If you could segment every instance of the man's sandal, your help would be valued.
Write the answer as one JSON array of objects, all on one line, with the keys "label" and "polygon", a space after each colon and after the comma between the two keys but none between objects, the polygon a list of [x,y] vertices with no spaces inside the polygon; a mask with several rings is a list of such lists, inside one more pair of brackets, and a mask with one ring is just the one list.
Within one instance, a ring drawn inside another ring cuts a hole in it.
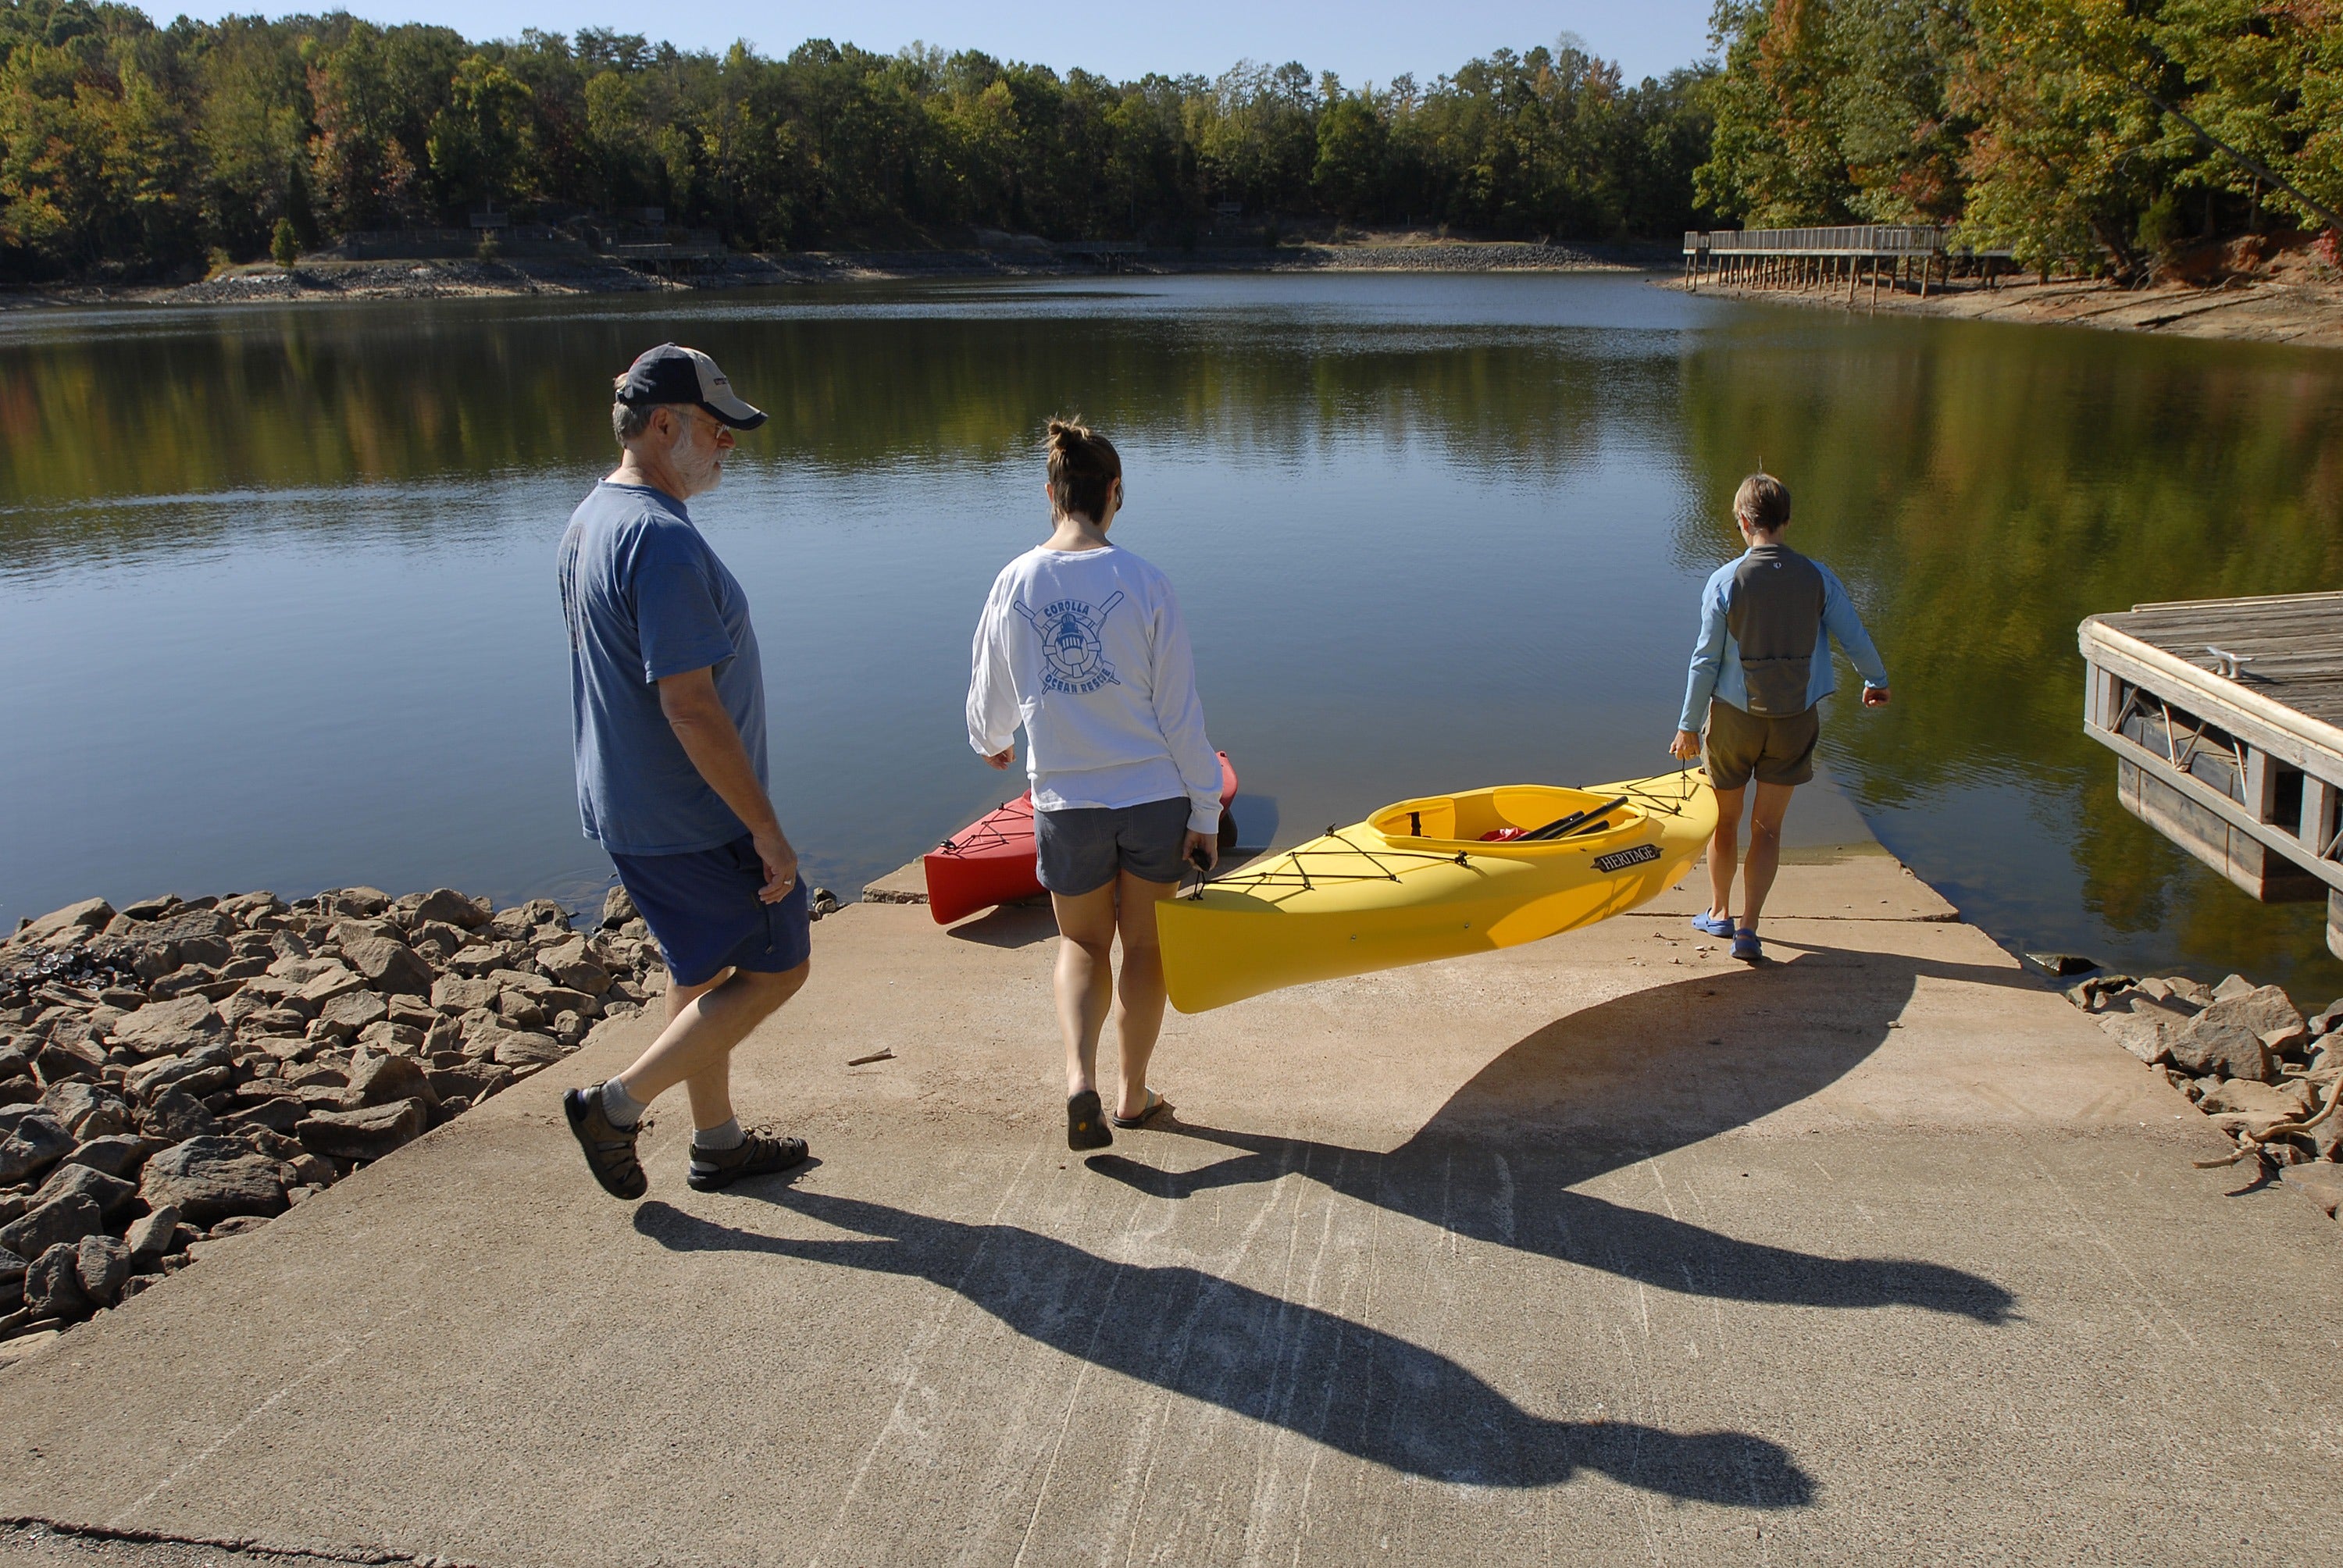
[{"label": "man's sandal", "polygon": [[571,1089],[563,1096],[564,1113],[595,1179],[610,1194],[627,1201],[641,1198],[647,1191],[649,1181],[637,1156],[637,1141],[646,1123],[622,1129],[610,1122],[605,1111],[600,1083],[583,1089]]},{"label": "man's sandal", "polygon": [[808,1159],[809,1146],[801,1138],[780,1136],[761,1129],[747,1132],[741,1143],[729,1151],[711,1151],[693,1142],[686,1181],[690,1188],[701,1191],[718,1191],[740,1181],[791,1169]]}]

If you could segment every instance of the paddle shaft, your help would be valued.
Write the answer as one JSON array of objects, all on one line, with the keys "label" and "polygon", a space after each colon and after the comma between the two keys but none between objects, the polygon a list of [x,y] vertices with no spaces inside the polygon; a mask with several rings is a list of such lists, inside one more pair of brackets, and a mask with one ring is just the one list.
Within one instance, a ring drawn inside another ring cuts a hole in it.
[{"label": "paddle shaft", "polygon": [[1622,795],[1598,808],[1584,809],[1570,814],[1524,834],[1519,841],[1544,840],[1565,836],[1577,829],[1591,818],[1599,820],[1626,803],[1630,798]]}]

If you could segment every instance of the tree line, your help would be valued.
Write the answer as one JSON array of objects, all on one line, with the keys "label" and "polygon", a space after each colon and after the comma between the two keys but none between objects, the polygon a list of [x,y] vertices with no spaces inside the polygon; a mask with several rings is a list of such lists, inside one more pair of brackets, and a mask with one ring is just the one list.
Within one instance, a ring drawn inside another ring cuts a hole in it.
[{"label": "tree line", "polygon": [[1715,119],[1711,156],[1696,173],[1697,200],[1750,227],[1869,221],[1950,223],[1970,245],[2011,248],[2029,266],[2069,261],[2132,276],[2191,244],[2273,229],[2322,230],[2333,262],[2343,201],[2343,0],[1719,0],[1712,25],[1723,68],[1702,89]]},{"label": "tree line", "polygon": [[136,7],[91,0],[0,0],[0,278],[158,276],[319,246],[354,230],[464,225],[489,205],[522,221],[660,212],[752,250],[963,244],[971,228],[1192,245],[1232,206],[1253,228],[1293,221],[1423,226],[1490,237],[1658,238],[1715,223],[1768,226],[1857,221],[1949,223],[1967,243],[2133,276],[2193,242],[2271,227],[2343,228],[2343,0],[1718,0],[1712,60],[1634,84],[1572,40],[1473,60],[1425,85],[1410,76],[1355,88],[1295,64],[1129,81],[917,46],[888,55],[815,39],[774,60],[746,47],[696,53],[602,28],[476,43],[446,27],[375,25],[343,15],[156,24]]},{"label": "tree line", "polygon": [[1151,75],[1131,83],[917,46],[887,55],[816,39],[775,60],[745,46],[698,53],[600,28],[478,44],[441,26],[376,25],[344,15],[155,24],[136,7],[83,0],[0,0],[0,269],[15,277],[155,273],[266,254],[281,226],[302,250],[355,230],[454,225],[491,204],[524,222],[661,208],[667,223],[715,229],[732,246],[754,249],[955,243],[973,226],[1072,237],[1192,244],[1230,202],[1257,223],[1283,215],[1367,224],[1447,225],[1479,235],[1575,237],[1669,235],[1694,219],[1692,174],[1710,145],[1700,68],[1629,85],[1615,65],[1568,43],[1478,58],[1435,80],[1347,88],[1334,75],[1242,64],[1216,78]]}]

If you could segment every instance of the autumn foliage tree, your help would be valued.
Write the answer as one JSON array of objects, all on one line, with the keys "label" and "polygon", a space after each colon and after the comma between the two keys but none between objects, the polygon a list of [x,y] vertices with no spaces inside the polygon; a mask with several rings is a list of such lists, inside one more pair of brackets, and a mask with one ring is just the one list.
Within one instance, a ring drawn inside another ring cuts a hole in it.
[{"label": "autumn foliage tree", "polygon": [[1703,200],[1755,227],[1863,220],[1950,222],[1977,246],[2008,247],[2030,266],[2073,262],[2132,276],[2186,245],[2268,227],[2328,227],[2343,204],[2343,0],[1720,0],[1712,26],[1725,67],[1706,87],[1716,132],[1696,181]]}]

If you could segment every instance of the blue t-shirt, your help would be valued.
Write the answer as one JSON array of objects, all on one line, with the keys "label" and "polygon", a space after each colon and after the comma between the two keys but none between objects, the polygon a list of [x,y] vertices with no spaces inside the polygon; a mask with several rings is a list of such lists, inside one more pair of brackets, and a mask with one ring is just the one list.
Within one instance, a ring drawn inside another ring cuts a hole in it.
[{"label": "blue t-shirt", "polygon": [[574,513],[558,549],[559,587],[570,640],[573,729],[578,800],[585,833],[614,854],[690,854],[742,838],[748,829],[699,774],[659,707],[657,680],[709,667],[761,785],[769,790],[761,662],[744,591],[689,520],[683,504],[655,488],[599,482]]}]

